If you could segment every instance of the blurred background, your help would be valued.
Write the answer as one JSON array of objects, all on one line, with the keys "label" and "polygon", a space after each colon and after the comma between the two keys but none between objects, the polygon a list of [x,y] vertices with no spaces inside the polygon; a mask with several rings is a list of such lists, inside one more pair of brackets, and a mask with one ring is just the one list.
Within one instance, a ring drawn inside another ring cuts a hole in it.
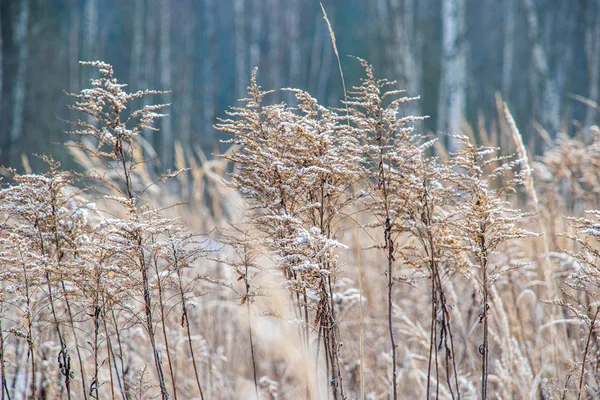
[{"label": "blurred background", "polygon": [[[218,151],[220,134],[211,127],[227,107],[244,95],[253,67],[259,66],[259,81],[264,89],[291,87],[307,90],[326,105],[338,105],[343,96],[341,81],[329,34],[318,0],[0,0],[0,163],[19,167],[22,153],[51,153],[68,167],[73,163],[59,144],[65,141],[66,120],[74,118],[66,107],[71,101],[65,92],[76,92],[88,86],[92,69],[79,67],[78,60],[104,60],[114,65],[116,76],[133,91],[147,88],[173,91],[155,101],[172,103],[169,117],[160,122],[161,131],[148,137],[165,169],[174,166],[173,145],[179,140],[185,148],[200,148],[208,154]],[[422,100],[405,112],[430,116],[422,128],[429,132],[463,132],[469,123],[474,132],[492,132],[500,122],[497,107],[499,97],[509,104],[530,150],[539,153],[558,131],[584,135],[598,117],[594,101],[598,100],[600,65],[600,0],[323,0],[334,31],[348,87],[358,83],[362,73],[359,63],[346,55],[363,57],[373,64],[379,77],[393,79],[410,95],[420,95]],[[291,101],[287,96],[276,92],[270,101]]]}]

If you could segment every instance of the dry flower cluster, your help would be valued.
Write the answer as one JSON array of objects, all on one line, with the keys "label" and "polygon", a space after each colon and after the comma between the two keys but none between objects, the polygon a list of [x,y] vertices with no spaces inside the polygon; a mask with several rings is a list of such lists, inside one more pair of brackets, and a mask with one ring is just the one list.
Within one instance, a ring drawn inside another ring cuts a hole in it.
[{"label": "dry flower cluster", "polygon": [[[90,88],[71,95],[82,118],[72,123],[76,141],[67,145],[86,173],[62,171],[59,164],[46,156],[47,174],[20,174],[12,170],[0,193],[0,348],[1,398],[132,399],[168,398],[345,399],[412,398],[589,398],[599,391],[598,294],[600,290],[600,211],[598,207],[598,128],[591,128],[590,144],[563,136],[529,167],[528,155],[507,107],[504,111],[520,158],[504,154],[493,146],[477,146],[466,136],[452,135],[459,150],[436,157],[437,141],[417,133],[412,125],[424,118],[403,114],[406,103],[419,100],[394,89],[395,82],[377,79],[370,64],[360,59],[366,75],[337,109],[325,107],[303,90],[287,89],[293,104],[269,103],[269,92],[261,89],[255,69],[246,98],[215,126],[230,135],[230,151],[210,162],[200,150],[174,148],[178,171],[158,175],[149,160],[154,154],[143,140],[167,104],[135,106],[159,91],[127,92],[106,62],[82,63],[99,71]],[[538,203],[533,178],[542,194]]]}]

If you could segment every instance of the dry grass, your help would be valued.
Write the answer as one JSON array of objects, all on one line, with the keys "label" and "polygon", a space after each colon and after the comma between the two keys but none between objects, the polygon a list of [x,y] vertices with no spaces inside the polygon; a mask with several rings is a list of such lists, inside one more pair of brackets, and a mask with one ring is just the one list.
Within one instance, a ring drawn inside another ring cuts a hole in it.
[{"label": "dry grass", "polygon": [[74,108],[93,117],[74,122],[74,133],[84,137],[68,146],[86,172],[82,175],[64,171],[50,158],[47,174],[14,174],[1,191],[0,356],[2,399],[55,398],[357,399],[402,398],[590,398],[598,391],[598,254],[599,136],[585,146],[582,139],[559,136],[555,146],[531,163],[508,108],[504,109],[511,147],[518,150],[520,160],[499,154],[497,133],[478,132],[486,147],[476,147],[468,137],[457,136],[464,147],[439,159],[428,155],[435,142],[414,132],[411,123],[421,118],[402,114],[407,99],[390,82],[376,79],[371,65],[361,60],[366,77],[348,93],[343,110],[324,108],[306,92],[291,89],[296,105],[265,105],[265,93],[253,78],[247,99],[216,127],[230,134],[232,147],[221,157],[210,161],[199,149],[174,148],[178,171],[159,175],[146,159],[154,156],[139,134],[152,126],[162,106],[148,106],[139,112],[126,110],[124,104],[155,92],[125,93],[106,63],[91,63],[102,72],[91,88],[76,95]]}]

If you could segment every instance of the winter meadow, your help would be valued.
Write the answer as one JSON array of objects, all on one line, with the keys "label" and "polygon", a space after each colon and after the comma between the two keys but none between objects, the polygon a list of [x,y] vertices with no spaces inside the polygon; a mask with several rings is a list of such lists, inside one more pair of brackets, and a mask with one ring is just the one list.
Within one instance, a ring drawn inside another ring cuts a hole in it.
[{"label": "winter meadow", "polygon": [[600,2],[593,0],[567,2],[551,0],[350,0],[346,1],[250,0],[134,0],[127,2],[88,0],[8,0],[0,2],[0,217],[0,399],[254,399],[259,400],[494,399],[593,399],[600,393],[600,187],[600,139],[598,95],[600,88]]}]

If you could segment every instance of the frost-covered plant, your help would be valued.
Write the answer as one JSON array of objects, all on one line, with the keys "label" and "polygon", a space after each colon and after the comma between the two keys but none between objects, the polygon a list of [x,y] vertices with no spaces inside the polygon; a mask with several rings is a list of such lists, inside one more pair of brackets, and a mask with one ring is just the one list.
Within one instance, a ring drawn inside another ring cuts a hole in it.
[{"label": "frost-covered plant", "polygon": [[[304,321],[303,339],[308,347],[311,327],[323,341],[327,368],[330,372],[333,395],[344,397],[339,351],[339,334],[332,299],[338,264],[337,250],[342,246],[336,239],[339,223],[344,217],[343,210],[352,200],[348,190],[360,177],[357,166],[361,161],[361,151],[358,140],[350,135],[350,131],[340,123],[341,118],[333,111],[319,105],[314,98],[301,90],[287,89],[296,97],[297,107],[289,107],[284,104],[264,105],[264,97],[271,93],[262,91],[257,82],[255,69],[253,75],[245,107],[233,107],[228,113],[232,119],[222,120],[216,128],[234,136],[228,143],[239,145],[240,149],[222,157],[236,164],[236,171],[232,176],[232,185],[244,195],[249,205],[249,218],[257,229],[265,234],[267,247],[276,255],[278,268],[285,278],[299,315]],[[309,308],[315,314],[309,317]]]},{"label": "frost-covered plant", "polygon": [[[87,212],[92,205],[81,197],[80,192],[71,188],[76,179],[72,174],[59,171],[59,163],[44,157],[51,170],[43,175],[27,175],[13,174],[13,183],[0,191],[0,213],[4,218],[0,235],[0,260],[3,266],[2,281],[7,285],[0,290],[10,292],[7,301],[11,306],[23,309],[26,325],[12,328],[24,333],[28,345],[31,368],[31,395],[38,397],[36,353],[34,326],[47,305],[51,312],[51,321],[59,339],[58,366],[63,377],[68,398],[71,398],[71,381],[74,377],[74,369],[71,365],[71,358],[62,324],[66,323],[71,327],[76,346],[82,382],[85,380],[77,333],[74,326],[69,292],[75,279],[74,264],[82,244],[88,239]],[[61,302],[65,305],[67,313],[66,319],[59,312]]]},{"label": "frost-covered plant", "polygon": [[[597,333],[598,319],[600,308],[597,298],[600,288],[600,210],[586,210],[586,217],[568,217],[573,232],[560,234],[575,245],[572,250],[562,250],[562,252],[553,254],[554,258],[563,261],[562,269],[568,274],[564,280],[566,287],[562,289],[563,298],[557,299],[551,303],[564,307],[580,321],[585,333],[582,343],[582,357],[577,390],[577,398],[586,397],[597,391],[600,368],[597,356],[600,343]],[[590,377],[586,380],[586,368],[588,364],[592,370]],[[568,385],[568,381],[565,385],[565,391]],[[595,386],[596,390],[589,387]]]},{"label": "frost-covered plant", "polygon": [[[454,223],[456,229],[447,246],[459,253],[458,261],[464,263],[462,271],[473,277],[478,284],[481,298],[481,310],[478,321],[483,324],[483,341],[479,349],[482,359],[481,384],[481,393],[483,400],[488,398],[489,356],[489,320],[491,304],[490,298],[492,286],[502,272],[494,264],[493,255],[500,245],[510,240],[530,238],[541,235],[519,227],[519,223],[530,214],[510,207],[509,197],[517,186],[523,184],[523,177],[531,172],[526,168],[514,174],[512,179],[498,179],[512,173],[519,167],[521,160],[514,160],[509,156],[496,156],[499,149],[490,147],[477,147],[471,144],[466,137],[455,136],[462,142],[462,149],[451,155],[450,163],[456,172],[451,182],[456,189],[455,193],[457,218]],[[495,179],[501,182],[496,188],[492,183]]]},{"label": "frost-covered plant", "polygon": [[423,144],[422,139],[413,133],[414,128],[410,124],[425,118],[414,116],[399,117],[400,107],[405,103],[417,100],[419,97],[401,97],[403,91],[388,89],[396,82],[385,80],[377,80],[374,75],[373,67],[363,60],[359,59],[366,73],[361,85],[353,88],[349,93],[348,100],[344,102],[347,106],[349,128],[355,137],[361,140],[364,163],[361,163],[361,177],[366,186],[366,192],[361,193],[369,210],[378,220],[374,225],[383,230],[384,244],[380,247],[385,250],[387,261],[388,327],[391,345],[393,398],[397,399],[397,375],[396,344],[394,334],[392,309],[393,305],[394,263],[399,252],[395,244],[397,236],[404,231],[401,227],[405,225],[406,210],[410,210],[415,194],[415,184],[419,185],[420,180],[417,176],[423,171],[423,156],[427,146]]},{"label": "frost-covered plant", "polygon": [[[135,319],[138,314],[133,307],[122,307],[126,303],[122,297],[130,296],[134,304],[138,294],[142,296],[144,325],[153,351],[154,363],[162,398],[169,398],[157,339],[156,326],[161,325],[171,380],[173,396],[177,399],[177,389],[166,327],[167,300],[164,293],[164,287],[171,278],[174,282],[181,281],[181,268],[188,265],[180,256],[191,237],[174,219],[164,217],[142,197],[147,188],[136,187],[132,179],[132,173],[139,163],[134,156],[139,146],[138,137],[144,129],[157,130],[152,125],[155,120],[166,115],[159,113],[169,104],[147,105],[138,110],[127,110],[136,99],[165,92],[145,90],[132,93],[124,91],[125,85],[118,83],[109,64],[96,61],[81,64],[97,68],[100,74],[99,78],[91,80],[92,88],[70,95],[76,99],[70,109],[86,114],[92,118],[73,122],[75,129],[69,133],[91,139],[95,144],[94,148],[81,141],[75,145],[108,165],[114,176],[90,176],[104,184],[104,188],[110,190],[104,200],[114,203],[123,215],[102,219],[95,228],[98,240],[93,243],[90,251],[93,255],[90,260],[97,268],[97,278],[108,278],[106,282],[118,289],[113,293],[99,289],[103,296],[95,313],[106,322],[107,312],[118,304]],[[181,171],[160,176],[160,182],[177,175]],[[115,336],[119,337],[117,322],[115,317]],[[197,378],[199,395],[203,397],[200,383]],[[95,333],[101,320],[97,319]],[[156,324],[157,312],[160,322]],[[105,335],[109,335],[105,325]],[[111,372],[111,389],[113,388]]]},{"label": "frost-covered plant", "polygon": [[592,134],[590,143],[586,143],[583,138],[578,136],[570,137],[564,133],[558,133],[554,142],[534,164],[536,179],[541,189],[542,198],[550,212],[559,212],[563,210],[580,213],[587,208],[594,208],[600,200],[600,130],[596,125],[589,129]]}]

